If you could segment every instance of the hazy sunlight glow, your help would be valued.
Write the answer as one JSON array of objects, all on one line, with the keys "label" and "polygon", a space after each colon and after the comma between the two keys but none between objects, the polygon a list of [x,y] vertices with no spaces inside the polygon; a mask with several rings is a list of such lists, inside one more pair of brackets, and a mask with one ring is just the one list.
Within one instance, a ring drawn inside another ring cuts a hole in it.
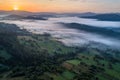
[{"label": "hazy sunlight glow", "polygon": [[120,12],[120,0],[0,0],[0,10],[21,10],[35,12]]},{"label": "hazy sunlight glow", "polygon": [[14,10],[19,10],[19,7],[18,6],[14,6],[13,9]]}]

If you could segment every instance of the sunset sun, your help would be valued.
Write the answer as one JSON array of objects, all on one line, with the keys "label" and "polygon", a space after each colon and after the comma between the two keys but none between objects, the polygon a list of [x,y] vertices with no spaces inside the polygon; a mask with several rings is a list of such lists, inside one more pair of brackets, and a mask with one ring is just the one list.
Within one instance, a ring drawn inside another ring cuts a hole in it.
[{"label": "sunset sun", "polygon": [[19,7],[18,6],[14,6],[13,9],[13,10],[17,11],[15,10],[19,10]]}]

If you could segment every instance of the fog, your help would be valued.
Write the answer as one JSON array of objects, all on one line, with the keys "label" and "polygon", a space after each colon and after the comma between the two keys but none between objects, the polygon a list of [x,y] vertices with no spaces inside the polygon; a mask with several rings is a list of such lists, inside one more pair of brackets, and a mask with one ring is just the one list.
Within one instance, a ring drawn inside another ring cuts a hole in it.
[{"label": "fog", "polygon": [[120,40],[114,39],[116,38],[111,38],[96,34],[83,31],[79,31],[81,30],[67,28],[61,25],[60,23],[77,23],[89,25],[94,26],[101,27],[105,27],[105,28],[109,27],[114,28],[119,28],[120,26],[120,22],[103,21],[99,21],[95,19],[86,19],[75,17],[62,17],[58,18],[50,18],[47,20],[0,20],[0,22],[10,23],[11,24],[15,24],[22,29],[25,29],[29,31],[30,32],[37,34],[42,34],[47,33],[51,34],[52,37],[57,40],[62,42],[63,43],[68,46],[80,46],[89,44],[93,43],[97,43],[106,45],[110,47],[119,48],[120,48]]},{"label": "fog", "polygon": [[75,17],[62,17],[58,18],[49,18],[50,21],[57,22],[71,23],[78,23],[88,25],[93,26],[97,27],[95,26],[100,27],[107,27],[118,28],[119,27],[120,29],[120,22],[115,21],[117,22],[109,21],[100,21],[96,19],[90,19]]}]

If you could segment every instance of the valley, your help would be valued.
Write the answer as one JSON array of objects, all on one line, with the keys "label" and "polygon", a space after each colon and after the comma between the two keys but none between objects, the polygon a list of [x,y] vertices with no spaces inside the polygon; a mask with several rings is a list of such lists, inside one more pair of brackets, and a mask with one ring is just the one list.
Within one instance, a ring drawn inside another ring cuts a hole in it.
[{"label": "valley", "polygon": [[120,78],[120,72],[119,68],[120,64],[120,51],[116,50],[109,49],[101,50],[98,48],[93,48],[86,45],[85,45],[81,47],[68,47],[64,45],[64,44],[60,42],[55,40],[56,39],[50,36],[52,35],[45,33],[47,34],[34,34],[23,29],[20,29],[15,25],[3,23],[0,23],[0,64],[1,62],[0,69],[0,73],[1,71],[0,78],[2,80],[51,80],[99,80],[113,80],[111,79],[119,80]]}]

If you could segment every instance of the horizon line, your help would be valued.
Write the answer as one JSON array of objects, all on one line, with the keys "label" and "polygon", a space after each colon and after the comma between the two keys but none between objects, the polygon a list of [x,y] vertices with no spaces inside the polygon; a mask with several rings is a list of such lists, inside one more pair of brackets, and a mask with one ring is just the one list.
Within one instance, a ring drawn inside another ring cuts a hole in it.
[{"label": "horizon line", "polygon": [[7,11],[5,12],[10,11],[17,11],[15,12],[20,11],[26,12],[37,13],[120,13],[120,12],[100,12],[88,11],[76,12],[71,12],[73,11],[69,12],[60,12],[48,11],[49,12],[45,11],[47,12],[41,11],[34,11],[22,10],[0,10],[1,11]]}]

